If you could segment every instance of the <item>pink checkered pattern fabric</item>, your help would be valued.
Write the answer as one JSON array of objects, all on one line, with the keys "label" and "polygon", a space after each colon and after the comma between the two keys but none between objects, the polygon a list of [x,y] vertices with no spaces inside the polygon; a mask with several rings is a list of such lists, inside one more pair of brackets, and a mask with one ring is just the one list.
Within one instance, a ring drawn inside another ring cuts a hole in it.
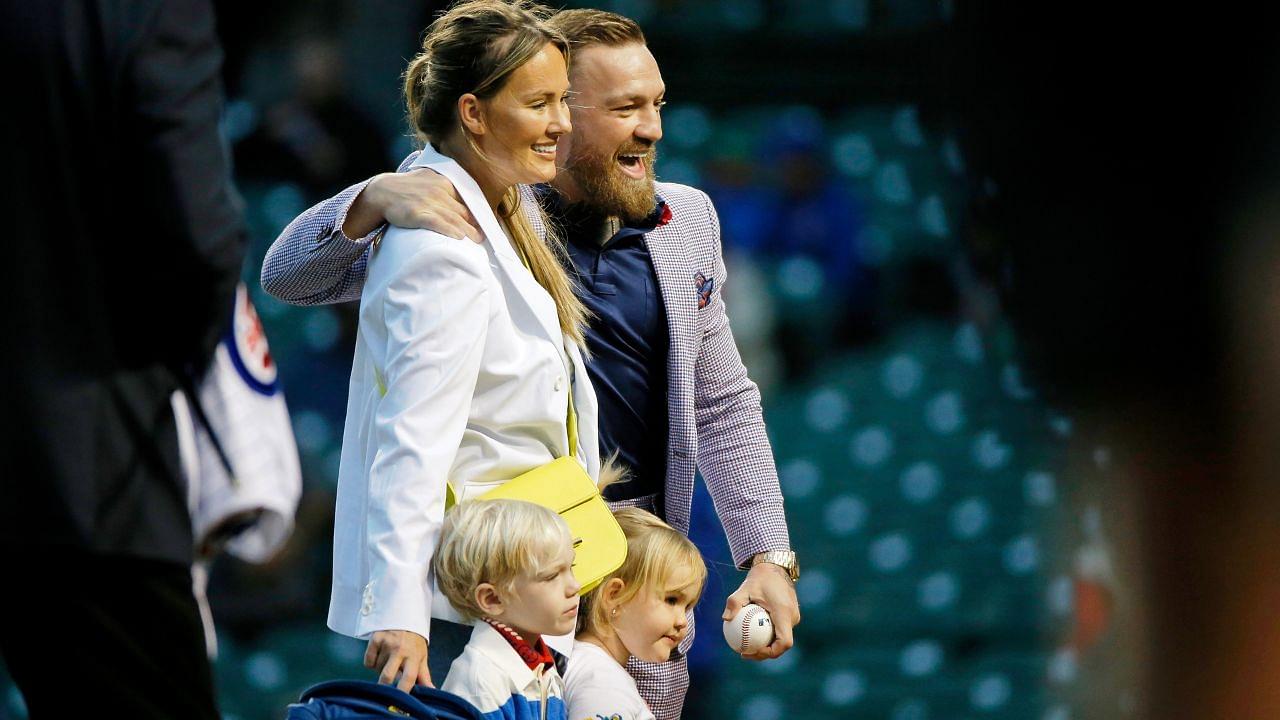
[{"label": "pink checkered pattern fabric", "polygon": [[261,284],[267,292],[276,298],[294,305],[311,306],[360,300],[367,271],[367,249],[380,230],[360,239],[350,239],[340,231],[351,203],[367,184],[367,180],[347,188],[333,197],[319,203],[298,216],[285,228],[266,253],[261,272]]},{"label": "pink checkered pattern fabric", "polygon": [[639,693],[649,706],[657,720],[679,720],[690,683],[687,661],[685,655],[681,655],[664,663],[649,663],[630,658],[626,667],[627,672],[635,679]]},{"label": "pink checkered pattern fabric", "polygon": [[[672,220],[645,235],[660,287],[671,333],[668,369],[670,431],[668,473],[664,488],[663,518],[680,532],[688,533],[695,474],[701,472],[724,528],[734,562],[743,568],[754,553],[791,548],[772,451],[766,437],[758,389],[747,375],[734,341],[721,294],[727,279],[722,254],[719,220],[709,198],[702,191],[681,184],[657,183],[657,191],[671,209]],[[375,234],[352,240],[339,231],[350,204],[365,185],[361,182],[307,210],[287,226],[264,257],[262,287],[282,301],[302,306],[357,300],[363,287],[367,249]],[[658,714],[659,718],[678,717],[687,683],[687,669],[682,660],[636,677],[663,689],[647,695],[642,682],[641,691],[653,704],[678,695],[673,715]],[[712,281],[711,300],[699,308],[698,274]],[[534,207],[533,192],[525,187],[525,207]],[[546,232],[540,219],[531,214],[536,229]],[[403,171],[416,156],[410,155],[400,166]],[[687,653],[693,633],[679,649]]]}]

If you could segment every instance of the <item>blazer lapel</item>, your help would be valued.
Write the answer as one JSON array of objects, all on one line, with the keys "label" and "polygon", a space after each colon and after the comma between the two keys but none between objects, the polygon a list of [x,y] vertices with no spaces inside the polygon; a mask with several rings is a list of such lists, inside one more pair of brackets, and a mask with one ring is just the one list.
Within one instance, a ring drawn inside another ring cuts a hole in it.
[{"label": "blazer lapel", "polygon": [[450,179],[478,223],[494,253],[497,270],[507,278],[506,287],[513,289],[529,310],[538,325],[549,339],[558,344],[564,342],[554,301],[523,264],[475,180],[455,161],[440,154],[428,145],[413,162],[410,167],[426,167]]},{"label": "blazer lapel", "polygon": [[692,354],[693,328],[696,324],[696,295],[692,277],[689,273],[690,264],[684,247],[672,222],[646,233],[645,239],[657,277],[668,321],[672,357],[670,361],[674,371],[671,378],[672,383],[681,382],[687,377],[685,367]]},{"label": "blazer lapel", "polygon": [[676,528],[687,533],[696,466],[697,436],[695,405],[695,366],[702,341],[694,267],[687,250],[689,228],[678,214],[669,221],[646,234],[646,241],[658,281],[668,321],[670,340],[668,367],[669,458],[666,478],[663,517]]}]

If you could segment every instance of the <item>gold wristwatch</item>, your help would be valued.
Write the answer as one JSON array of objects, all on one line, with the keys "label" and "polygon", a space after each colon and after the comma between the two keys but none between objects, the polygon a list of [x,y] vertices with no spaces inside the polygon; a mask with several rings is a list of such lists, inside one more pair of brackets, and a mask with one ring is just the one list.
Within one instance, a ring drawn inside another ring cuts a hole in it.
[{"label": "gold wristwatch", "polygon": [[767,551],[755,554],[750,563],[750,567],[763,563],[770,563],[780,566],[786,571],[792,582],[796,582],[800,575],[799,564],[794,551]]}]

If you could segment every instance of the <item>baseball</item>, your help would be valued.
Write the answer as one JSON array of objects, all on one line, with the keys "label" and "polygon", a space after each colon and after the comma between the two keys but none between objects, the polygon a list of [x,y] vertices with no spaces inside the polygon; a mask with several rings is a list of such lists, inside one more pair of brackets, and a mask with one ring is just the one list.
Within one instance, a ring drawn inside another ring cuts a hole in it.
[{"label": "baseball", "polygon": [[742,607],[731,620],[725,621],[723,628],[725,640],[734,651],[740,654],[754,653],[768,646],[774,640],[774,631],[770,616],[764,608],[752,603]]}]

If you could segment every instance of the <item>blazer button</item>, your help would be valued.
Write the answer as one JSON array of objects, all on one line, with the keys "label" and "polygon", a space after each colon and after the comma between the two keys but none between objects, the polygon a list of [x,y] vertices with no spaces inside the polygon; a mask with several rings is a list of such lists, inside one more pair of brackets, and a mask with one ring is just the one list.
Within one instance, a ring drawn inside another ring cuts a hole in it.
[{"label": "blazer button", "polygon": [[557,392],[561,391],[563,387],[563,380],[564,380],[562,376],[558,376],[554,383],[554,390]]}]

